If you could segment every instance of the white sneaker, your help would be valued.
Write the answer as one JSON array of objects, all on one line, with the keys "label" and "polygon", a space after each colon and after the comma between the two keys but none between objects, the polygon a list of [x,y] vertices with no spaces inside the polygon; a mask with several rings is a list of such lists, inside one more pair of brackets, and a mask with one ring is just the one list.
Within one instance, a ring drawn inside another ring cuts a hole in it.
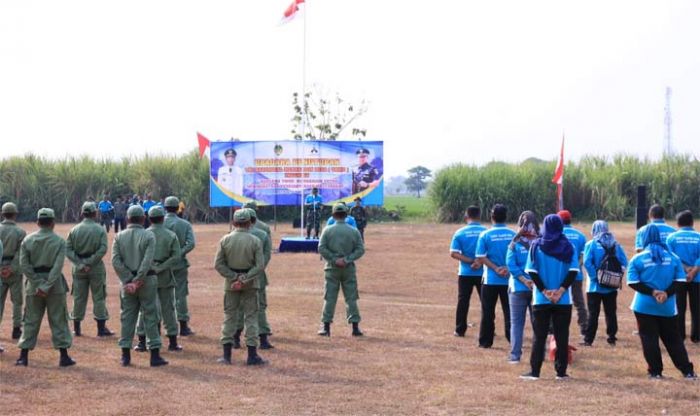
[{"label": "white sneaker", "polygon": [[534,381],[539,380],[539,376],[534,375],[532,372],[528,372],[519,376],[521,378],[519,379]]},{"label": "white sneaker", "polygon": [[513,365],[521,363],[519,359],[510,359],[506,362],[509,364],[513,364]]},{"label": "white sneaker", "polygon": [[570,380],[570,376],[567,374],[565,374],[561,376],[557,375],[555,379],[561,381]]}]

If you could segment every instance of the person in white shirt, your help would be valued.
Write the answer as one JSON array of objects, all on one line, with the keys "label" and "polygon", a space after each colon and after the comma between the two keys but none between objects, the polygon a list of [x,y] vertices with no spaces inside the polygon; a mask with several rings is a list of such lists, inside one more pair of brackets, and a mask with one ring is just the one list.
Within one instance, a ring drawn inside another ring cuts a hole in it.
[{"label": "person in white shirt", "polygon": [[219,184],[226,189],[231,192],[238,195],[243,195],[243,171],[239,166],[234,166],[237,155],[236,151],[232,148],[225,151],[224,153],[226,164],[220,168],[219,168],[217,176]]}]

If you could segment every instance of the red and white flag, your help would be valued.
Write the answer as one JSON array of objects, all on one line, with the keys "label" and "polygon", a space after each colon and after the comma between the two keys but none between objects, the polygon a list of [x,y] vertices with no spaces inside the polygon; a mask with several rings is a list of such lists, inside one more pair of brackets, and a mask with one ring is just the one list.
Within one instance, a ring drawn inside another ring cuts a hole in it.
[{"label": "red and white flag", "polygon": [[306,0],[292,0],[292,2],[285,10],[280,24],[288,23],[288,22],[292,21],[295,17],[301,13],[301,8]]},{"label": "red and white flag", "polygon": [[198,132],[197,135],[199,147],[200,158],[203,158],[206,154],[207,158],[210,158],[210,140]]},{"label": "red and white flag", "polygon": [[563,197],[563,187],[564,165],[564,137],[562,137],[562,141],[561,146],[560,153],[552,180],[557,186],[557,198],[558,210],[564,210]]}]

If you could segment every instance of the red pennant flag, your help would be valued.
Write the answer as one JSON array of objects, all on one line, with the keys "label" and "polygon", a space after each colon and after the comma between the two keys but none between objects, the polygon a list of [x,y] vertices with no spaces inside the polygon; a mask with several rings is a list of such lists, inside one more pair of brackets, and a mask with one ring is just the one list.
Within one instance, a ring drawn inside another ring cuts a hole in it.
[{"label": "red pennant flag", "polygon": [[200,158],[203,158],[205,154],[209,157],[210,149],[210,141],[206,137],[199,133],[197,133],[197,135],[199,147]]},{"label": "red pennant flag", "polygon": [[563,187],[564,165],[564,137],[563,135],[560,153],[552,180],[557,186],[557,210],[564,210],[563,197]]},{"label": "red pennant flag", "polygon": [[286,23],[294,19],[298,15],[300,10],[300,6],[304,3],[305,0],[292,0],[292,3],[285,9],[281,23],[281,24]]}]

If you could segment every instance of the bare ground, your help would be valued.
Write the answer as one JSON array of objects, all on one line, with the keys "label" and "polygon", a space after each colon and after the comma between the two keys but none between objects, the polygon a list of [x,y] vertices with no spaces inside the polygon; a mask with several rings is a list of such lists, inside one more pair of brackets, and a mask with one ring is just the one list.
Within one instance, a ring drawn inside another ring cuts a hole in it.
[{"label": "bare ground", "polygon": [[[539,382],[520,381],[517,376],[529,369],[525,360],[519,365],[506,364],[508,346],[502,331],[502,318],[497,311],[497,337],[492,350],[477,349],[476,342],[480,312],[477,297],[473,297],[469,320],[476,324],[463,339],[452,336],[456,298],[456,262],[448,257],[449,240],[457,225],[415,224],[371,224],[367,231],[367,254],[358,264],[364,339],[352,338],[345,322],[341,296],[331,339],[316,336],[322,304],[323,278],[322,265],[317,254],[275,254],[270,266],[269,313],[276,350],[260,352],[271,364],[262,368],[246,368],[243,351],[235,351],[233,367],[217,365],[223,296],[221,279],[212,268],[216,243],[229,228],[225,225],[195,227],[198,245],[191,257],[190,284],[193,337],[181,338],[184,353],[163,353],[171,365],[156,369],[148,367],[147,355],[134,353],[132,368],[120,368],[116,339],[97,339],[93,320],[84,322],[84,337],[75,339],[71,354],[79,363],[68,370],[57,368],[58,353],[51,349],[49,328],[45,320],[37,348],[30,355],[30,367],[18,368],[13,365],[18,351],[9,338],[11,327],[9,298],[0,330],[0,342],[7,349],[0,357],[0,414],[17,415],[71,414],[80,415],[115,414],[169,415],[214,414],[537,414],[639,414],[700,415],[700,383],[684,381],[664,351],[667,381],[648,381],[632,312],[627,309],[633,292],[625,288],[618,301],[619,343],[614,349],[604,343],[604,320],[601,315],[598,342],[591,348],[578,351],[567,382],[555,382],[552,363],[546,362]],[[119,331],[118,280],[108,264],[110,328]],[[632,247],[633,225],[613,224],[613,230],[628,249]],[[298,233],[283,223],[275,233],[275,247],[280,236]],[[688,344],[691,360],[700,365],[700,346]],[[524,358],[529,356],[531,330],[527,327]],[[58,226],[58,232],[65,237],[70,226]],[[572,322],[572,334],[579,332]]]}]

